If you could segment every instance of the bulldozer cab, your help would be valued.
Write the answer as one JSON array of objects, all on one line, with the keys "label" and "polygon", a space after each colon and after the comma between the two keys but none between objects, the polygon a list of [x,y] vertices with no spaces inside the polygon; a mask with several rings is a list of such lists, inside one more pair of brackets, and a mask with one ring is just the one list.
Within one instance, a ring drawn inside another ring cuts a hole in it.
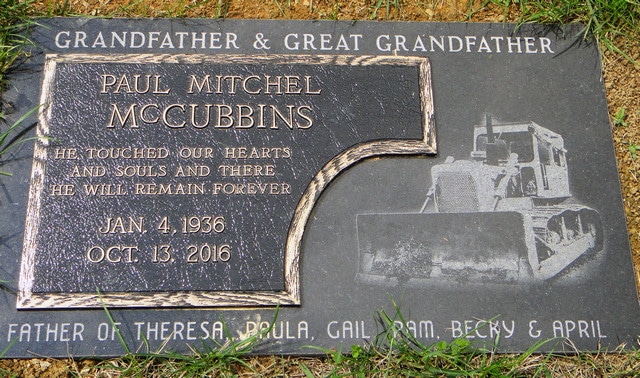
[{"label": "bulldozer cab", "polygon": [[571,195],[569,188],[568,173],[566,161],[566,152],[561,136],[532,122],[524,123],[505,124],[484,126],[476,126],[474,133],[474,151],[470,154],[473,160],[482,161],[484,165],[514,168],[518,170],[518,174],[511,178],[512,182],[507,197],[524,196],[542,198],[565,198]]},{"label": "bulldozer cab", "polygon": [[474,152],[472,155],[476,160],[480,159],[491,165],[505,165],[507,162],[511,153],[517,154],[519,163],[529,163],[534,159],[533,144],[533,139],[531,134],[527,131],[521,132],[500,132],[494,135],[494,143],[489,142],[489,136],[485,133],[476,135]]}]

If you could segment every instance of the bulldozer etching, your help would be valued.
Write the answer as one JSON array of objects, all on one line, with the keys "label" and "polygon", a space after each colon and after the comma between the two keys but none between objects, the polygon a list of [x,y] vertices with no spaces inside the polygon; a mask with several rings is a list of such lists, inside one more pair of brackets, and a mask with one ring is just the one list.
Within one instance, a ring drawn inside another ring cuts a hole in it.
[{"label": "bulldozer etching", "polygon": [[577,203],[571,197],[566,152],[562,136],[533,122],[492,124],[491,116],[487,116],[485,125],[474,126],[474,146],[470,160],[456,160],[448,156],[443,164],[434,165],[431,170],[431,185],[421,209],[415,213],[389,214],[358,214],[357,218],[359,265],[356,280],[360,282],[393,286],[399,285],[419,286],[437,281],[516,283],[538,282],[554,278],[575,264],[579,257],[602,250],[604,237],[600,215],[597,211]]}]

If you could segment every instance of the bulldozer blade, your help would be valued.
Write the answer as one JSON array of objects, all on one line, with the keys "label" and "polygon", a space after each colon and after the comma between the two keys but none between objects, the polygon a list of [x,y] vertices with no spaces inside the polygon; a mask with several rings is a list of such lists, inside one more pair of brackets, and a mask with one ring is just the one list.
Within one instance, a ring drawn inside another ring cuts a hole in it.
[{"label": "bulldozer blade", "polygon": [[531,281],[534,277],[530,259],[535,257],[535,241],[525,216],[517,212],[495,212],[491,213],[415,213],[393,214],[357,214],[357,232],[359,255],[359,265],[356,280],[359,282],[389,286],[423,286],[452,280],[462,283],[518,283]]}]

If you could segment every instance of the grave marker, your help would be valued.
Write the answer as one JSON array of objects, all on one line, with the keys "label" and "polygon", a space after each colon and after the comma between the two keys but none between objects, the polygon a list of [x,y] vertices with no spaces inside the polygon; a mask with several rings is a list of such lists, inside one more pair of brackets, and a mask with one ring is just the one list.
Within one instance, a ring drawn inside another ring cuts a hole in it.
[{"label": "grave marker", "polygon": [[213,346],[266,331],[255,353],[315,354],[307,345],[346,349],[383,333],[378,311],[383,311],[425,345],[459,336],[504,352],[524,350],[540,340],[559,338],[544,347],[559,351],[566,336],[579,349],[613,348],[637,340],[639,310],[597,51],[570,26],[558,34],[539,26],[471,24],[208,20],[43,19],[31,34],[35,44],[30,58],[11,75],[11,88],[2,98],[16,107],[15,118],[40,105],[40,114],[26,123],[37,142],[16,148],[2,167],[15,176],[1,180],[3,309],[0,313],[0,348],[11,345],[6,356],[110,356],[124,353],[116,327],[131,350],[143,348],[188,352],[193,345]]}]

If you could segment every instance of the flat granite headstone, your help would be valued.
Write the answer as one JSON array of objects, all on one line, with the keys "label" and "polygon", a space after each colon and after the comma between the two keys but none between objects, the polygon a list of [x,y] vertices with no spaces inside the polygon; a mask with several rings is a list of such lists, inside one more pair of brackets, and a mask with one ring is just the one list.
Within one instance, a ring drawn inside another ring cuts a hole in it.
[{"label": "flat granite headstone", "polygon": [[3,161],[2,170],[14,174],[1,180],[0,252],[3,307],[0,311],[0,346],[6,357],[53,356],[111,356],[126,353],[119,334],[130,350],[191,352],[191,348],[213,347],[263,332],[255,353],[317,354],[320,348],[344,348],[376,340],[378,335],[393,326],[426,345],[465,336],[477,345],[511,353],[548,339],[541,350],[591,350],[637,344],[640,314],[597,48],[583,39],[578,29],[494,24],[396,23],[308,21],[63,19],[40,20],[30,34],[34,44],[30,57],[13,71],[3,101],[12,110],[8,123],[38,107],[24,124],[33,142],[21,144]]}]

